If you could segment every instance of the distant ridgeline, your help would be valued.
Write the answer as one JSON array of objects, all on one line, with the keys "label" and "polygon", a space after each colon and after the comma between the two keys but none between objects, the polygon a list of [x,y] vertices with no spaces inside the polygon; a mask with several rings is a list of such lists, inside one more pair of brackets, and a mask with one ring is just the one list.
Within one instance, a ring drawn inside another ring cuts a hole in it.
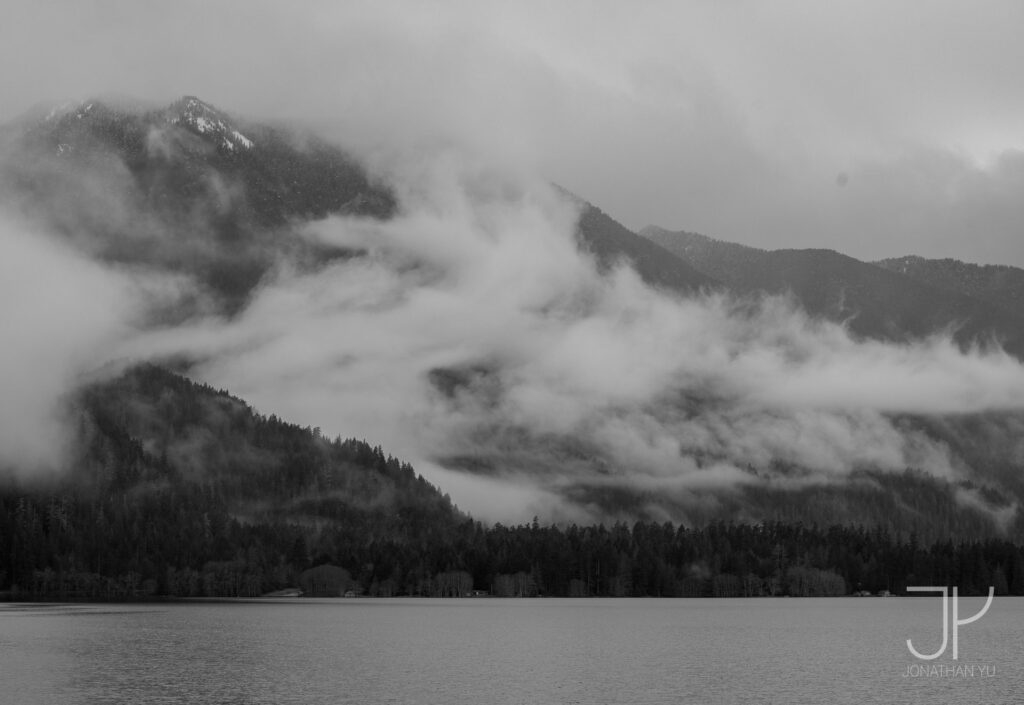
[{"label": "distant ridgeline", "polygon": [[0,493],[0,590],[15,598],[136,599],[157,596],[255,596],[294,587],[315,595],[535,596],[693,596],[832,595],[889,590],[898,594],[906,584],[956,584],[966,595],[994,585],[998,594],[1024,594],[1024,548],[996,538],[922,545],[913,535],[895,535],[883,527],[822,527],[776,522],[754,525],[714,522],[697,529],[647,522],[601,526],[484,526],[465,515],[409,466],[362,441],[324,438],[319,431],[257,414],[239,399],[153,366],[142,366],[114,380],[86,388],[77,399],[77,447],[72,468],[57,480],[8,482]]}]

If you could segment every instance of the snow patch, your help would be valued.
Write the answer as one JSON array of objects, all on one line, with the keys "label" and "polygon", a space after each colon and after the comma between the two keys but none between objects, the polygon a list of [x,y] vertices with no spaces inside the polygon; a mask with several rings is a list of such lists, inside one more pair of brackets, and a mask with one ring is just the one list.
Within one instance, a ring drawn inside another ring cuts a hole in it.
[{"label": "snow patch", "polygon": [[253,141],[249,139],[235,129],[232,133],[234,137],[241,145],[247,149],[251,149],[254,145]]},{"label": "snow patch", "polygon": [[231,151],[235,151],[240,148],[250,149],[254,146],[254,142],[236,129],[226,117],[214,108],[195,98],[189,97],[182,101],[180,110],[175,114],[167,115],[166,119],[169,124],[186,124],[202,135],[209,135],[225,149]]}]

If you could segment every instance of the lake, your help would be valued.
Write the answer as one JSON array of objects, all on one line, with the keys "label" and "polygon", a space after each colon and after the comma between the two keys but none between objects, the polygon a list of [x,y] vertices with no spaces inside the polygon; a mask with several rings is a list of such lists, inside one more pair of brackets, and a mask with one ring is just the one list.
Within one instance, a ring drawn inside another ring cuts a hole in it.
[{"label": "lake", "polygon": [[[826,703],[830,705],[880,703],[1019,703],[1024,695],[1024,598],[997,597],[986,616],[959,629],[959,660],[952,661],[952,638],[945,654],[933,661],[917,660],[906,647],[908,637],[922,654],[936,652],[942,639],[941,599],[932,596],[916,598],[754,599],[389,599],[279,600],[109,605],[46,605],[0,604],[0,702],[16,704],[175,703],[400,703],[498,705],[510,703]],[[960,598],[960,619],[973,615],[984,604],[981,598]]]}]

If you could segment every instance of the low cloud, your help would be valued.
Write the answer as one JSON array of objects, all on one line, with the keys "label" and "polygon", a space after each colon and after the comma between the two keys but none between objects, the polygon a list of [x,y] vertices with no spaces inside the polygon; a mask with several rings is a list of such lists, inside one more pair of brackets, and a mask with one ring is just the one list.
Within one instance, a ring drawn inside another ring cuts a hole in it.
[{"label": "low cloud", "polygon": [[[245,190],[210,169],[192,211],[172,214],[150,209],[123,164],[108,155],[79,172],[58,160],[22,161],[8,155],[3,175],[45,185],[45,209],[34,209],[32,200],[3,200],[3,320],[14,341],[3,354],[1,463],[29,470],[60,465],[60,399],[93,370],[144,360],[190,360],[193,375],[253,402],[261,410],[334,434],[364,438],[415,464],[464,508],[482,517],[510,521],[515,515],[580,522],[642,514],[675,520],[708,515],[750,489],[792,490],[851,482],[865,473],[898,474],[911,467],[943,481],[1007,482],[1007,477],[985,478],[960,452],[959,429],[934,433],[912,419],[1017,413],[1024,404],[1024,366],[998,349],[963,351],[943,336],[906,345],[853,339],[841,325],[811,319],[786,298],[737,299],[722,294],[686,297],[648,287],[626,263],[602,273],[576,239],[578,205],[524,165],[513,167],[467,148],[421,144],[374,152],[374,165],[396,190],[398,214],[386,221],[350,216],[245,233],[247,239],[219,239],[215,221],[226,207],[245,209]],[[250,272],[232,306],[223,306],[220,272]],[[968,506],[988,506],[971,492],[959,493]],[[322,251],[335,253],[310,267],[307,255]]]},{"label": "low cloud", "polygon": [[684,298],[648,287],[625,265],[603,276],[574,239],[576,208],[544,182],[495,171],[448,153],[397,172],[402,212],[390,222],[336,217],[307,226],[304,237],[367,253],[308,273],[282,265],[234,320],[208,319],[136,337],[117,354],[141,359],[184,355],[199,361],[195,374],[287,418],[335,433],[365,437],[414,462],[465,508],[485,516],[506,518],[510,504],[494,497],[522,499],[528,513],[583,519],[601,511],[578,490],[611,487],[661,493],[684,504],[696,497],[771,481],[776,488],[842,482],[860,470],[897,474],[910,467],[950,482],[970,477],[972,470],[943,443],[900,418],[1020,410],[1024,396],[1024,366],[1000,351],[963,351],[943,337],[906,345],[854,340],[841,325],[812,320],[783,298],[739,302],[724,296]]},{"label": "low cloud", "polygon": [[82,375],[105,362],[115,343],[127,336],[134,313],[131,278],[112,271],[69,248],[35,226],[0,211],[0,330],[4,331],[0,355],[0,468],[20,473],[51,472],[61,468],[68,438],[63,401]]}]

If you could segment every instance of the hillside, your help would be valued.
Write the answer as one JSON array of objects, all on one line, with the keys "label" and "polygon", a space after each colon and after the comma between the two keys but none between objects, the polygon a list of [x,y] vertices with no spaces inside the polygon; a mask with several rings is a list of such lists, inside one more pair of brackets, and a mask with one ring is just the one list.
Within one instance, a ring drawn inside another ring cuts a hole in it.
[{"label": "hillside", "polygon": [[876,261],[874,265],[912,278],[937,288],[959,292],[1013,313],[1019,313],[1024,308],[1024,269],[1004,265],[979,265],[952,259],[929,259],[917,256],[907,256]]},{"label": "hillside", "polygon": [[[706,519],[697,529],[650,521],[602,526],[481,525],[468,519],[409,466],[360,441],[323,438],[320,432],[256,413],[240,399],[156,367],[143,366],[85,388],[74,403],[78,431],[69,468],[62,476],[0,483],[0,595],[24,599],[152,599],[158,597],[250,597],[301,585],[307,594],[465,596],[474,588],[499,596],[839,596],[855,590],[895,590],[918,581],[958,582],[969,595],[995,583],[998,594],[1024,594],[1024,552],[1012,543],[994,538],[982,516],[958,506],[945,489],[920,475],[864,477],[854,490],[822,487],[801,492],[765,492],[756,502],[776,517],[751,525],[735,506],[709,507]],[[930,549],[930,541],[954,535],[959,542]]]},{"label": "hillside", "polygon": [[606,268],[620,262],[631,264],[646,282],[655,286],[686,294],[721,288],[721,284],[713,274],[703,272],[686,260],[677,256],[663,246],[635,233],[616,221],[592,204],[581,202],[582,208],[578,226],[580,238],[585,248],[594,254],[600,264]]},{"label": "hillside", "polygon": [[153,366],[142,366],[112,380],[87,386],[72,405],[77,432],[67,470],[57,477],[5,482],[0,489],[0,591],[14,583],[25,589],[42,579],[38,573],[49,567],[62,583],[39,590],[98,596],[153,594],[257,594],[297,584],[297,573],[312,565],[333,562],[349,567],[368,590],[396,591],[466,517],[409,466],[362,441],[324,438],[319,430],[300,427],[256,412],[239,399]]},{"label": "hillside", "polygon": [[1017,311],[995,306],[989,301],[913,278],[900,272],[866,263],[834,251],[817,249],[768,251],[715,240],[698,234],[647,227],[640,233],[702,271],[742,293],[791,294],[809,314],[845,323],[857,335],[884,340],[907,341],[950,330],[955,339],[963,345],[996,340],[1018,357],[1024,356],[1024,317]]}]

